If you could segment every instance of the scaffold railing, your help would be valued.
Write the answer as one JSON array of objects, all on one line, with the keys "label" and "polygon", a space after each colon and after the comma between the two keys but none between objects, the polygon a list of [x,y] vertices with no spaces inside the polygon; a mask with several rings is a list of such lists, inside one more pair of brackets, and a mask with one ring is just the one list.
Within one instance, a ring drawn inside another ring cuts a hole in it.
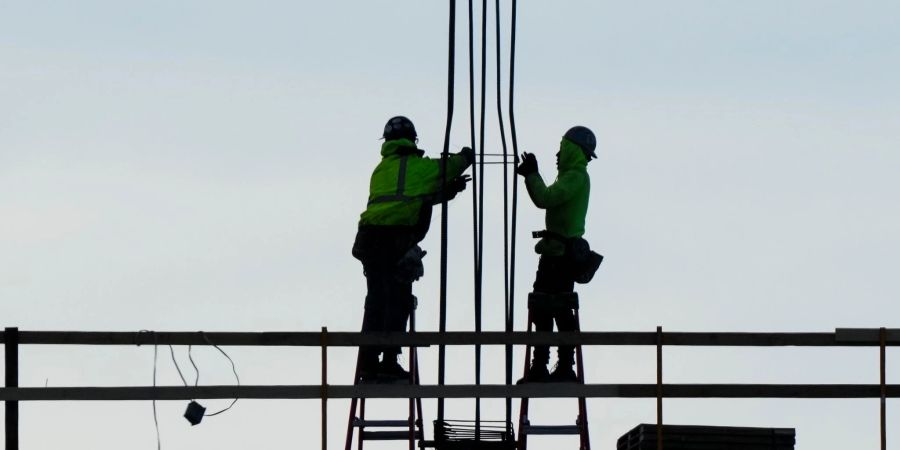
[{"label": "scaffold railing", "polygon": [[[0,388],[0,400],[5,402],[6,450],[18,450],[18,401],[164,400],[217,399],[319,399],[322,403],[322,448],[327,450],[327,424],[326,401],[331,399],[370,398],[554,398],[586,397],[593,398],[657,398],[657,428],[662,426],[662,399],[667,398],[793,398],[826,399],[881,398],[881,433],[882,449],[886,449],[886,399],[900,397],[900,385],[886,383],[886,347],[900,346],[900,329],[874,328],[840,328],[830,332],[664,332],[659,326],[655,332],[562,332],[558,333],[524,332],[434,332],[390,333],[330,332],[325,328],[318,332],[191,332],[31,331],[6,328],[0,339],[5,349],[5,387]],[[657,349],[657,382],[653,384],[632,384],[418,385],[332,385],[328,383],[328,348],[393,345],[425,347],[433,345],[477,345],[536,345],[653,346]],[[321,383],[316,385],[142,386],[87,387],[19,387],[19,345],[110,345],[119,346],[180,345],[213,346],[256,346],[319,347],[322,355]],[[662,377],[662,356],[664,346],[725,347],[880,347],[880,382],[869,384],[665,384]]]}]

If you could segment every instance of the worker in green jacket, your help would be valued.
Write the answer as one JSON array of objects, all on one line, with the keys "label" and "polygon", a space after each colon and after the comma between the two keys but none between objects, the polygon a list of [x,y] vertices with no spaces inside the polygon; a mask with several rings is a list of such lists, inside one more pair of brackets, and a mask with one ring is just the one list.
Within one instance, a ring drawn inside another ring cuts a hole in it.
[{"label": "worker in green jacket", "polygon": [[[535,206],[546,210],[544,231],[534,233],[541,238],[534,248],[540,257],[532,294],[528,297],[530,313],[536,331],[552,331],[554,319],[559,331],[573,331],[578,328],[572,305],[558,300],[572,297],[581,266],[576,260],[575,253],[581,254],[589,248],[583,238],[590,191],[590,178],[587,172],[587,163],[595,157],[596,139],[590,129],[577,125],[567,131],[561,141],[557,157],[558,176],[552,184],[546,185],[538,170],[536,157],[524,152],[521,165],[515,171],[524,177],[528,193]],[[574,346],[561,346],[558,350],[558,362],[553,372],[548,372],[549,346],[535,346],[531,365],[521,382],[559,382],[578,381],[574,369]]]},{"label": "worker in green jacket", "polygon": [[[363,332],[405,332],[410,314],[415,307],[416,299],[412,293],[412,282],[422,276],[424,271],[421,260],[425,253],[418,245],[429,229],[433,205],[449,200],[464,189],[470,178],[461,174],[474,162],[474,152],[469,147],[446,158],[428,158],[416,145],[418,140],[414,125],[407,117],[397,116],[390,119],[384,128],[380,162],[372,173],[367,206],[361,215],[352,253],[362,264],[367,283],[367,293],[362,328]],[[387,381],[408,378],[410,374],[398,364],[399,347],[363,347],[359,353],[358,381],[371,382]]]}]

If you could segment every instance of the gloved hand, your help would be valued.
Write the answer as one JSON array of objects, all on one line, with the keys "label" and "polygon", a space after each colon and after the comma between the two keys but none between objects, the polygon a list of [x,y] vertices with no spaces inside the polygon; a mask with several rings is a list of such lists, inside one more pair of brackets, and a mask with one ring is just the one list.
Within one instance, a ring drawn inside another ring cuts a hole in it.
[{"label": "gloved hand", "polygon": [[450,198],[454,198],[456,194],[465,190],[467,182],[471,181],[471,176],[467,175],[463,175],[453,178],[448,184],[448,190],[450,194]]},{"label": "gloved hand", "polygon": [[538,172],[538,166],[536,158],[534,155],[523,151],[522,157],[522,161],[516,169],[516,173],[523,176],[527,176],[533,173]]},{"label": "gloved hand", "polygon": [[463,147],[459,153],[463,157],[467,163],[471,165],[475,162],[475,153],[473,149],[469,147]]},{"label": "gloved hand", "polygon": [[469,175],[461,175],[450,180],[446,183],[445,188],[434,195],[430,196],[428,201],[433,205],[437,205],[445,201],[449,201],[455,198],[458,193],[466,189],[466,183],[472,179]]}]

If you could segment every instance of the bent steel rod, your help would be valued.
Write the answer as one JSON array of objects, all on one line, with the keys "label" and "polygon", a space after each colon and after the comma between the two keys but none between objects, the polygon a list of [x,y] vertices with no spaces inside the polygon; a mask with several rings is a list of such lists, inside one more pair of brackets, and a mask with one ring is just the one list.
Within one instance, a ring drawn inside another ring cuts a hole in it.
[{"label": "bent steel rod", "polygon": [[[455,39],[456,17],[456,0],[449,0],[448,38],[448,73],[447,96],[447,114],[442,156],[442,187],[446,185],[446,168],[449,155],[449,144],[454,110],[455,66]],[[447,286],[448,216],[448,209],[446,195],[441,204],[440,267],[439,310],[439,331],[443,333],[446,329]],[[442,345],[439,349],[438,364],[438,384],[444,384],[445,376],[445,364],[446,356],[445,349]],[[438,399],[438,420],[443,420],[444,412],[444,404],[443,399]]]}]

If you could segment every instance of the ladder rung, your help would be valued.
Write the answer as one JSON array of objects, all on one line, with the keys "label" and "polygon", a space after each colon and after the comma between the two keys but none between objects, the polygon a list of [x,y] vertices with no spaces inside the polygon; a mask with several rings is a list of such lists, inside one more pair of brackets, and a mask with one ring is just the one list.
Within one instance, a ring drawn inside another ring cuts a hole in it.
[{"label": "ladder rung", "polygon": [[[409,431],[363,431],[361,434],[361,440],[409,440]],[[417,429],[414,433],[414,436],[416,440],[422,439],[422,435]]]},{"label": "ladder rung", "polygon": [[527,435],[576,435],[581,433],[581,428],[577,425],[527,425],[524,427]]},{"label": "ladder rung", "polygon": [[362,420],[358,418],[354,418],[353,426],[358,427],[409,427],[409,420]]}]

